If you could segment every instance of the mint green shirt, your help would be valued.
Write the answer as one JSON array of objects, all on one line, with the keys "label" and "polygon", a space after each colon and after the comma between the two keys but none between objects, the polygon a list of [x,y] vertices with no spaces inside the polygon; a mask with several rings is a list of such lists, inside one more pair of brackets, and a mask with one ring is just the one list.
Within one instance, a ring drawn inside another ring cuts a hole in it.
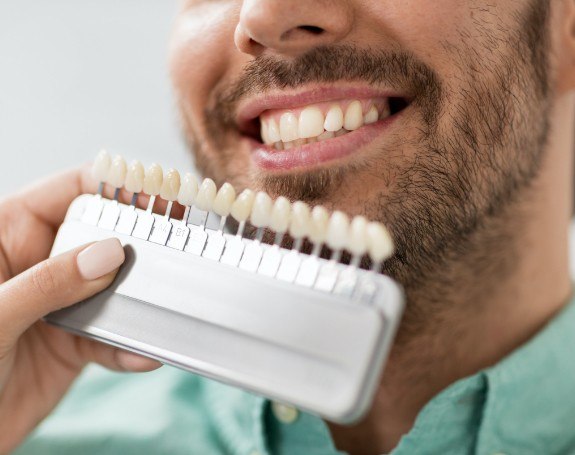
[{"label": "mint green shirt", "polygon": [[[336,450],[326,425],[320,418],[276,405],[260,397],[169,367],[145,374],[122,374],[109,372],[97,367],[89,367],[78,380],[53,414],[47,418],[17,451],[17,455],[124,454],[223,454],[254,455],[259,454],[330,455],[343,453]],[[392,455],[447,454],[558,454],[575,453],[575,303],[572,302],[533,339],[496,365],[453,384],[429,402],[420,413],[411,431],[402,438]]]}]

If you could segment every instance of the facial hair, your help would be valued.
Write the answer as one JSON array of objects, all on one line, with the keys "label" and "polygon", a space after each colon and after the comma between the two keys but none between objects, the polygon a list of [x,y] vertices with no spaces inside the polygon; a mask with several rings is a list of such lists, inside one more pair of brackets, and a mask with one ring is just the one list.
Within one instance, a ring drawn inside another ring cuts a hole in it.
[{"label": "facial hair", "polygon": [[[515,209],[517,201],[526,198],[541,168],[549,128],[550,96],[547,54],[549,46],[548,31],[549,3],[537,0],[528,4],[516,18],[516,27],[499,32],[502,36],[486,36],[493,33],[478,22],[475,26],[485,33],[484,40],[471,39],[463,31],[456,50],[451,43],[443,43],[445,49],[453,58],[460,84],[442,78],[428,65],[407,51],[362,49],[346,45],[320,47],[290,61],[268,56],[257,57],[246,66],[242,74],[224,90],[217,94],[215,103],[205,110],[207,144],[219,150],[224,161],[235,152],[225,140],[227,131],[236,128],[233,115],[238,102],[253,94],[270,89],[296,88],[306,83],[326,83],[342,81],[358,81],[389,86],[412,95],[410,110],[419,121],[416,137],[401,141],[399,150],[381,149],[378,155],[355,164],[337,168],[275,175],[255,173],[250,175],[252,187],[314,203],[333,200],[336,192],[346,178],[366,172],[380,177],[382,190],[374,197],[359,200],[362,212],[370,218],[382,221],[390,228],[396,247],[395,255],[384,264],[384,271],[404,285],[408,299],[407,318],[417,328],[417,322],[450,302],[445,290],[457,286],[458,274],[446,272],[461,264],[466,264],[466,274],[479,279],[495,275],[501,279],[513,269],[516,229],[522,215]],[[196,143],[197,164],[208,174],[213,163],[205,162],[200,143]],[[393,159],[410,149],[410,159],[398,165]],[[428,307],[423,308],[415,303],[423,299]]]}]

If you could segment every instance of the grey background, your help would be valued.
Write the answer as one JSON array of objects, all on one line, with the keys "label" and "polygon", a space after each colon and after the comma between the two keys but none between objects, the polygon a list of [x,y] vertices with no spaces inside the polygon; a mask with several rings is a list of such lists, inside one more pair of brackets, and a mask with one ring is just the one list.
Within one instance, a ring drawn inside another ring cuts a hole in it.
[{"label": "grey background", "polygon": [[180,138],[175,110],[167,73],[167,50],[170,31],[177,7],[177,0],[49,0],[0,0],[0,197],[34,179],[89,160],[103,147],[132,159],[136,158],[147,164],[154,161],[183,170],[190,169],[191,161]]}]

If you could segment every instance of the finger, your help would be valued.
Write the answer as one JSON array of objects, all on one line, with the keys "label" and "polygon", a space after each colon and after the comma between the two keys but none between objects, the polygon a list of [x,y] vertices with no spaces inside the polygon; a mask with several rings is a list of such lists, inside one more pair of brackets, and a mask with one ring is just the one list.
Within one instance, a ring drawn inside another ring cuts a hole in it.
[{"label": "finger", "polygon": [[82,194],[87,193],[95,193],[97,186],[97,182],[95,182],[91,176],[89,166],[83,166],[60,173],[44,179],[26,188],[10,198],[17,205],[27,210],[41,221],[55,228],[63,221],[66,211],[73,199]]},{"label": "finger", "polygon": [[26,329],[39,319],[51,312],[85,299],[95,294],[111,284],[119,267],[125,260],[124,250],[118,239],[112,238],[81,247],[43,261],[6,282],[0,286],[0,334],[5,342],[15,341]]},{"label": "finger", "polygon": [[79,354],[83,362],[95,362],[109,369],[117,371],[143,372],[153,370],[162,366],[161,363],[153,359],[147,358],[137,354],[85,338],[78,339]]}]

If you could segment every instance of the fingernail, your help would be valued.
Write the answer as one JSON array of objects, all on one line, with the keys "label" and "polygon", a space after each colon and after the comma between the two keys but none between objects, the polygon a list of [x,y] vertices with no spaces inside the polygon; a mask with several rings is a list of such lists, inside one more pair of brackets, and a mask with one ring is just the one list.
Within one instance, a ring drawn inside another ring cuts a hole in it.
[{"label": "fingernail", "polygon": [[77,266],[82,277],[86,280],[94,280],[103,276],[115,270],[124,262],[125,258],[124,250],[120,242],[117,238],[111,238],[94,243],[79,253],[77,257]]}]

